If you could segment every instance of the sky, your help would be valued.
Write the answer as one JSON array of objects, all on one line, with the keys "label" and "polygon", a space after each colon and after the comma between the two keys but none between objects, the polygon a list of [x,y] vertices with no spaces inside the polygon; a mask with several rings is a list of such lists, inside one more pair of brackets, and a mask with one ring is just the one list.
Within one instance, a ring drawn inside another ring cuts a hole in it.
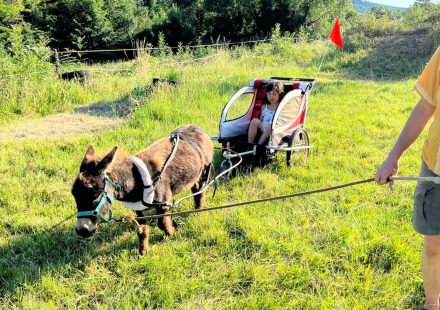
[{"label": "sky", "polygon": [[[378,3],[387,5],[406,8],[412,5],[415,1],[413,0],[367,0],[370,2]],[[432,1],[435,2],[439,2],[439,0],[435,0],[437,1]]]}]

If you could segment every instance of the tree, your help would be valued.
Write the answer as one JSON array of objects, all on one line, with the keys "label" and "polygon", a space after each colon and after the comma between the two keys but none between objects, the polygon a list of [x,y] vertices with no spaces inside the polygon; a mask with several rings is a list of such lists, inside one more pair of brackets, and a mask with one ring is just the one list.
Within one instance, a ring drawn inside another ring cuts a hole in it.
[{"label": "tree", "polygon": [[6,4],[3,0],[0,4],[0,35],[2,39],[7,40],[9,34],[11,30],[12,32],[12,27],[21,23],[22,19],[21,13],[24,9],[24,6],[21,0],[15,1],[10,1]]},{"label": "tree", "polygon": [[35,26],[49,34],[52,40],[51,44],[53,47],[74,49],[83,48],[89,49],[94,48],[114,46],[125,46],[130,45],[136,34],[146,26],[146,18],[148,11],[146,7],[139,5],[137,0],[45,0],[29,15],[28,20],[32,22]]}]

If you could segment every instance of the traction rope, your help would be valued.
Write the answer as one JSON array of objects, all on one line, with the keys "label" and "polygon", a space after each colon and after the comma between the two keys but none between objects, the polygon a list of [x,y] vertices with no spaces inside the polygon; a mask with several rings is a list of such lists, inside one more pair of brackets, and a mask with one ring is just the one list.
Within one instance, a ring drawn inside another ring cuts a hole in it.
[{"label": "traction rope", "polygon": [[[285,199],[309,195],[324,192],[330,191],[361,184],[370,182],[375,181],[375,178],[370,178],[361,180],[330,187],[322,188],[314,190],[272,197],[241,202],[223,205],[209,208],[184,211],[177,212],[164,214],[153,215],[141,217],[135,217],[136,220],[140,220],[159,219],[159,218],[191,214],[229,208],[265,202]],[[440,177],[416,177],[394,176],[390,176],[387,181],[394,180],[414,181],[423,182],[432,182],[436,184],[440,184]]]},{"label": "traction rope", "polygon": [[[135,217],[132,215],[127,215],[119,219],[115,219],[112,221],[118,222],[133,223],[139,227],[138,220],[156,219],[166,217],[185,215],[216,210],[229,208],[270,201],[279,200],[302,196],[324,192],[371,182],[375,180],[374,178],[366,179],[334,186],[308,191],[266,198],[236,203],[224,205],[208,208],[184,211],[140,217]],[[391,176],[388,180],[402,180],[409,181],[428,182],[432,182],[436,184],[440,184],[440,177],[415,177],[395,176]],[[59,226],[74,216],[73,214],[49,228],[52,230]],[[208,188],[206,187],[196,194],[204,191]],[[190,197],[194,195],[189,195]]]},{"label": "traction rope", "polygon": [[[157,219],[165,217],[185,215],[216,210],[229,208],[236,207],[253,204],[264,202],[279,200],[302,196],[329,191],[336,190],[342,188],[356,185],[371,182],[375,180],[374,178],[370,178],[362,180],[324,188],[308,191],[278,196],[241,202],[229,204],[208,208],[183,211],[171,213],[161,214],[139,217],[135,217],[136,220],[144,220]],[[114,221],[124,222],[124,218]]]}]

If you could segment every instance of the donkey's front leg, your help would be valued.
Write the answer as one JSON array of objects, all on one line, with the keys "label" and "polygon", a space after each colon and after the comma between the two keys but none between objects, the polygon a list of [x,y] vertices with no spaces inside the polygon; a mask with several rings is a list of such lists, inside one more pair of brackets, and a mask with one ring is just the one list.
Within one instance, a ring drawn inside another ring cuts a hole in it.
[{"label": "donkey's front leg", "polygon": [[136,211],[137,217],[140,217],[136,223],[137,223],[138,227],[137,236],[138,234],[139,244],[139,255],[143,255],[147,254],[149,247],[149,227],[147,224],[147,220],[141,218],[146,215],[141,211]]},{"label": "donkey's front leg", "polygon": [[140,255],[144,255],[147,254],[148,250],[149,240],[149,226],[145,224],[141,224],[143,225],[139,225],[139,228],[137,233],[139,240],[139,253]]}]

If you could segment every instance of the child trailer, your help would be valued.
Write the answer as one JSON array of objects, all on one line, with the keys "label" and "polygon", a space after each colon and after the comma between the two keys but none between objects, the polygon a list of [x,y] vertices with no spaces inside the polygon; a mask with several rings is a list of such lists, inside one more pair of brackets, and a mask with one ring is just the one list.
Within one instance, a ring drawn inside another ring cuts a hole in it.
[{"label": "child trailer", "polygon": [[[221,143],[223,160],[220,166],[220,172],[230,169],[233,165],[232,161],[241,159],[250,166],[259,166],[271,161],[277,152],[286,152],[286,165],[290,166],[296,162],[305,162],[308,158],[310,146],[309,137],[305,128],[305,123],[310,93],[316,83],[316,79],[300,78],[273,77],[269,79],[260,79],[252,80],[249,86],[241,88],[227,103],[223,109],[219,125],[219,135],[211,138]],[[265,88],[270,82],[281,81],[284,87],[284,94],[274,115],[271,128],[272,130],[268,140],[263,146],[247,142],[248,127],[252,119],[259,117],[264,103],[267,102]],[[226,177],[232,175],[230,170]]]}]

